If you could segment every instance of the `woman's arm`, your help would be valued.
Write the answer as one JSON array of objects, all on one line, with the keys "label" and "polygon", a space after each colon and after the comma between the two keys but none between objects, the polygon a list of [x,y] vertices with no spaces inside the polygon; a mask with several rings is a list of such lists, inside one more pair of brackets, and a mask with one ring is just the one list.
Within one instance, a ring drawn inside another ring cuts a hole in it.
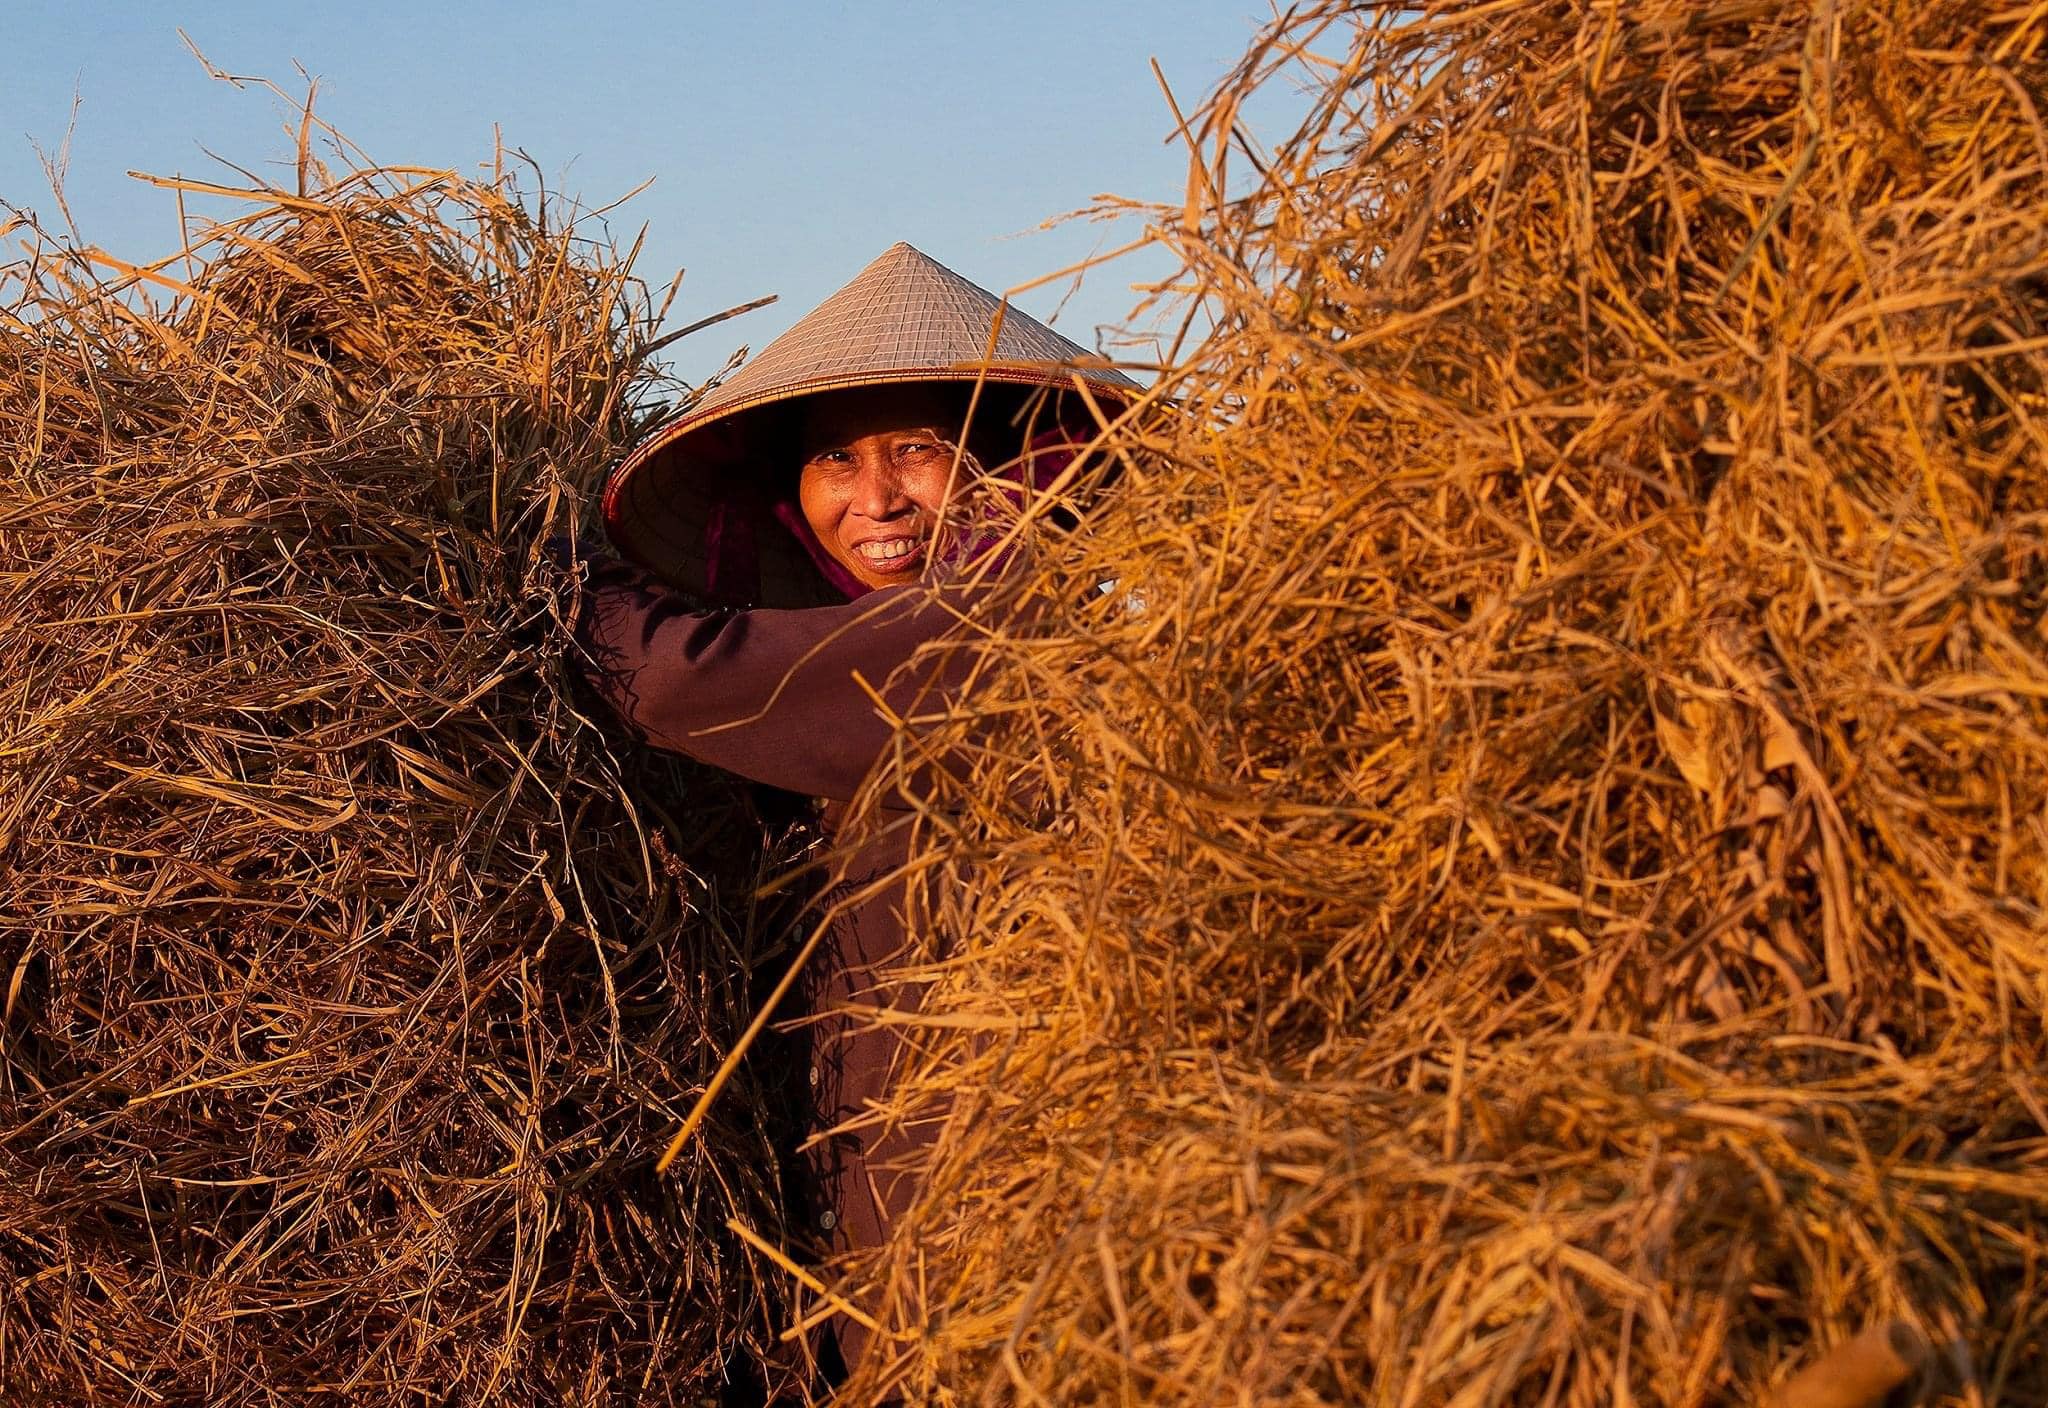
[{"label": "woman's arm", "polygon": [[844,802],[851,798],[893,732],[869,693],[880,692],[893,710],[908,710],[933,682],[933,671],[914,672],[883,688],[920,645],[937,638],[959,617],[923,588],[886,588],[842,606],[802,609],[701,610],[629,567],[594,564],[576,632],[588,660],[587,675],[608,704],[651,743],[772,786]]}]

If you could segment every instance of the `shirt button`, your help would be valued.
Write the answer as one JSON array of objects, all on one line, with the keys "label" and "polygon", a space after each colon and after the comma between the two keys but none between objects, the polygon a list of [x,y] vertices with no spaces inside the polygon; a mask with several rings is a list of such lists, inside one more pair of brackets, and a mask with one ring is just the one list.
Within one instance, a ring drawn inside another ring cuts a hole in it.
[{"label": "shirt button", "polygon": [[823,1230],[830,1232],[836,1227],[838,1219],[835,1212],[826,1209],[820,1216],[820,1225]]}]

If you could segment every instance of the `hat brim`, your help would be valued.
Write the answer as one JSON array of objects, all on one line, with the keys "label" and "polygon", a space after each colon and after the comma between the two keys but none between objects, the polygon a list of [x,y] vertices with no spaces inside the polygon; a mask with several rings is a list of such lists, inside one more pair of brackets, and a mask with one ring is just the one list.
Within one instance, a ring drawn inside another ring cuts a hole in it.
[{"label": "hat brim", "polygon": [[[1018,419],[1041,397],[1062,403],[1051,412],[1069,423],[1087,411],[1079,387],[1108,414],[1129,405],[1138,388],[1115,372],[1089,367],[976,363],[970,366],[916,367],[815,378],[682,415],[658,428],[629,453],[608,478],[602,500],[604,530],[625,557],[693,595],[721,604],[807,606],[839,599],[803,547],[774,520],[773,505],[793,492],[796,409],[800,403],[823,393],[914,384],[985,385],[969,430]],[[719,581],[715,530],[749,533],[754,581]]]}]

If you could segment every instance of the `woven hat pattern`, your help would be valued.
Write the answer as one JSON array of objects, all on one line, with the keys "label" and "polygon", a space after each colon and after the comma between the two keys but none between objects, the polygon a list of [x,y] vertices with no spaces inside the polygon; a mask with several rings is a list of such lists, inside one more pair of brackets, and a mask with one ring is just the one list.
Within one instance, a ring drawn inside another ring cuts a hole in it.
[{"label": "woven hat pattern", "polygon": [[989,355],[988,332],[999,313],[1003,319],[990,360],[993,364],[1086,368],[1092,377],[1134,385],[1095,355],[907,244],[899,242],[705,397],[690,413],[693,420],[781,389],[852,378],[865,379],[912,371],[973,370]]}]

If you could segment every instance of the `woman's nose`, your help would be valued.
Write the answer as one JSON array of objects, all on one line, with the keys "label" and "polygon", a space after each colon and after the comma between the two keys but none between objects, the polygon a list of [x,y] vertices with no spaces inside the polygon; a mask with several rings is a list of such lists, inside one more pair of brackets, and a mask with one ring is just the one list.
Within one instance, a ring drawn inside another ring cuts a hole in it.
[{"label": "woman's nose", "polygon": [[901,478],[886,456],[863,456],[859,465],[849,506],[854,513],[875,520],[884,520],[898,515],[911,505],[904,491]]}]

